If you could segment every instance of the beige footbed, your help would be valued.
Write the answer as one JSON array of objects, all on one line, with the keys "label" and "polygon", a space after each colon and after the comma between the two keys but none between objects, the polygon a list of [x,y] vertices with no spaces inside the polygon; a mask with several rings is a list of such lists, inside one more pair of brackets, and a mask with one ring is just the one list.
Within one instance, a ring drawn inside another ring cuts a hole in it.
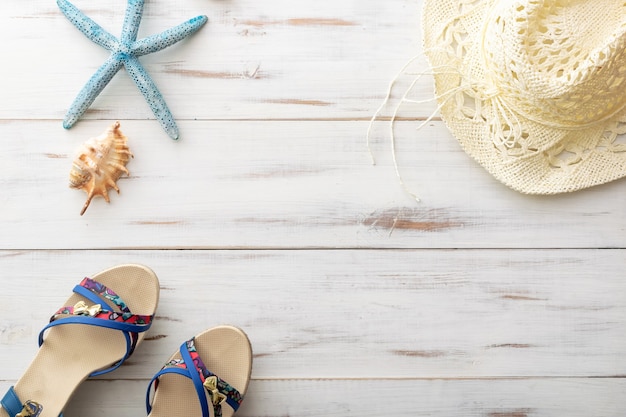
[{"label": "beige footbed", "polygon": [[[207,369],[239,391],[242,395],[246,392],[250,378],[252,363],[252,351],[249,340],[244,332],[236,327],[228,326],[219,326],[205,331],[195,337],[195,345],[199,355]],[[178,417],[203,416],[196,391],[191,380],[183,376],[174,374],[167,374],[159,377],[159,383],[152,402],[152,410],[148,417]],[[221,404],[223,417],[231,417],[235,411],[225,402]],[[182,358],[178,351],[165,362]],[[210,400],[207,396],[209,407],[209,415],[213,417],[214,411]]]},{"label": "beige footbed", "polygon": [[[69,324],[50,328],[45,337],[44,342],[31,364],[15,385],[15,391],[22,401],[32,400],[44,406],[40,417],[58,417],[76,388],[94,371],[105,368],[117,362],[126,354],[126,343],[122,331],[78,324]],[[89,277],[103,284],[121,297],[126,303],[132,313],[142,315],[154,315],[159,300],[159,282],[154,272],[145,266],[129,264],[114,267]],[[84,301],[89,305],[94,303],[77,294],[73,294],[65,303],[61,303],[58,307],[73,306],[79,301]],[[139,333],[138,344],[145,338],[145,333]],[[0,417],[7,417],[6,411],[0,408]],[[110,305],[112,311],[120,311],[116,306]]]}]

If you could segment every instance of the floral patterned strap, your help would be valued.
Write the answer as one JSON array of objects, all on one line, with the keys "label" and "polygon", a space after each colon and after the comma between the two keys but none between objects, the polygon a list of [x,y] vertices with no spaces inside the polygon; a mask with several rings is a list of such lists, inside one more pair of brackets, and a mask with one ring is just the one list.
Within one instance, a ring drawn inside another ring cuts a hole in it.
[{"label": "floral patterned strap", "polygon": [[83,315],[101,319],[140,325],[149,325],[152,319],[152,316],[136,315],[129,313],[124,313],[114,312],[103,309],[101,305],[97,304],[90,307],[83,302],[79,302],[73,306],[64,307],[60,309],[52,316],[51,321],[53,321],[63,315]]},{"label": "floral patterned strap", "polygon": [[[67,306],[60,309],[52,316],[51,321],[56,320],[58,315],[85,315],[93,317],[139,325],[147,325],[151,324],[153,316],[149,315],[136,315],[131,312],[127,305],[120,296],[103,284],[89,278],[84,278],[79,285],[75,287],[74,292],[81,294],[93,302],[101,302],[89,307],[83,302],[79,302],[73,306]],[[110,301],[118,307],[120,311],[116,312],[110,311],[106,308],[108,304],[102,304],[100,299],[94,297],[90,294],[92,293],[96,296]]]},{"label": "floral patterned strap", "polygon": [[92,279],[85,277],[79,285],[79,286],[87,289],[101,297],[109,300],[119,307],[121,312],[126,313],[130,313],[130,310],[124,301],[112,290],[108,288],[104,285]]},{"label": "floral patterned strap", "polygon": [[[81,288],[85,288],[94,294],[115,304],[121,310],[117,312],[106,310],[107,304],[96,304],[89,307],[84,302],[80,302],[72,306],[67,306],[60,309],[52,316],[51,321],[55,320],[62,315],[83,315],[102,319],[139,325],[147,325],[151,324],[153,316],[149,315],[136,315],[132,313],[122,298],[113,291],[102,284],[90,278],[84,278],[80,284],[75,288],[75,292],[81,293],[85,295]],[[87,296],[93,303],[95,298]]]},{"label": "floral patterned strap", "polygon": [[[243,400],[243,396],[239,391],[222,379],[208,370],[199,355],[195,346],[195,337],[184,343],[181,347],[181,354],[185,350],[192,361],[196,372],[208,398],[213,405],[215,417],[222,417],[221,403],[225,402],[231,406],[236,412]],[[184,370],[188,373],[193,371],[189,369],[187,364],[184,359],[174,359],[165,364],[163,370],[170,368],[175,368]],[[191,380],[195,379],[190,375]]]}]

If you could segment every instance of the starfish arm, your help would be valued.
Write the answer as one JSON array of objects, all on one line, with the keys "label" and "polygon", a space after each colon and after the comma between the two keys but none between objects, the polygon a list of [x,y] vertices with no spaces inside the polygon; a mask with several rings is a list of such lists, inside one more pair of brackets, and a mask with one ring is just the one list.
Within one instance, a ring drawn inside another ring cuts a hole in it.
[{"label": "starfish arm", "polygon": [[119,43],[117,39],[88,17],[67,0],[57,0],[57,5],[61,11],[71,23],[89,39],[100,46],[110,51],[117,49]]},{"label": "starfish arm", "polygon": [[132,53],[136,56],[140,56],[159,51],[168,47],[193,34],[199,30],[208,20],[207,16],[202,15],[193,18],[181,24],[157,34],[136,41],[132,46]]},{"label": "starfish arm", "polygon": [[67,129],[71,128],[79,119],[82,115],[90,106],[99,94],[123,65],[122,60],[116,54],[112,54],[104,64],[100,66],[96,72],[89,80],[81,90],[67,112],[62,126]]},{"label": "starfish arm", "polygon": [[179,139],[179,133],[178,128],[170,111],[156,85],[137,58],[133,56],[129,56],[124,62],[124,66],[142,94],[162,127],[171,138],[175,140]]},{"label": "starfish arm", "polygon": [[128,0],[128,2],[122,27],[121,42],[128,45],[132,44],[136,39],[143,12],[144,0]]}]

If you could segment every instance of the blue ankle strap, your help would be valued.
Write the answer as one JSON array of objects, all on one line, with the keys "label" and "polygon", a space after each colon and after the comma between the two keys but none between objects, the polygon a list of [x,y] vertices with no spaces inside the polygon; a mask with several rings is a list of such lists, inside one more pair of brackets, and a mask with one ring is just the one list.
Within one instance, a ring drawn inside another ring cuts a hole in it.
[{"label": "blue ankle strap", "polygon": [[23,405],[22,401],[18,397],[15,391],[13,386],[11,386],[5,395],[0,402],[4,410],[8,413],[10,417],[14,417],[22,411]]},{"label": "blue ankle strap", "polygon": [[[0,402],[3,409],[7,412],[10,417],[15,417],[18,415],[25,417],[37,417],[43,409],[42,406],[32,401],[22,402],[17,395],[12,385]],[[63,417],[61,413],[59,417]]]}]

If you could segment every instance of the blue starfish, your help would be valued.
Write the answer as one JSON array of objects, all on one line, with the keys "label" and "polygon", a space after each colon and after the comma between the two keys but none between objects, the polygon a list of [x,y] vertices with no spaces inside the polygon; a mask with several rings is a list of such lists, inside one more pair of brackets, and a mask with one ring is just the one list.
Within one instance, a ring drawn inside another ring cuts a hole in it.
[{"label": "blue starfish", "polygon": [[206,16],[198,16],[159,34],[136,40],[139,26],[143,12],[144,0],[129,0],[124,19],[121,37],[118,39],[109,33],[66,0],[56,0],[59,8],[72,24],[93,42],[110,51],[111,55],[98,69],[79,93],[69,109],[63,122],[64,128],[69,129],[75,124],[117,72],[124,66],[144,97],[163,128],[172,139],[178,139],[179,135],[178,128],[170,111],[154,82],[139,61],[137,57],[159,51],[189,36],[199,30],[208,20]]}]

